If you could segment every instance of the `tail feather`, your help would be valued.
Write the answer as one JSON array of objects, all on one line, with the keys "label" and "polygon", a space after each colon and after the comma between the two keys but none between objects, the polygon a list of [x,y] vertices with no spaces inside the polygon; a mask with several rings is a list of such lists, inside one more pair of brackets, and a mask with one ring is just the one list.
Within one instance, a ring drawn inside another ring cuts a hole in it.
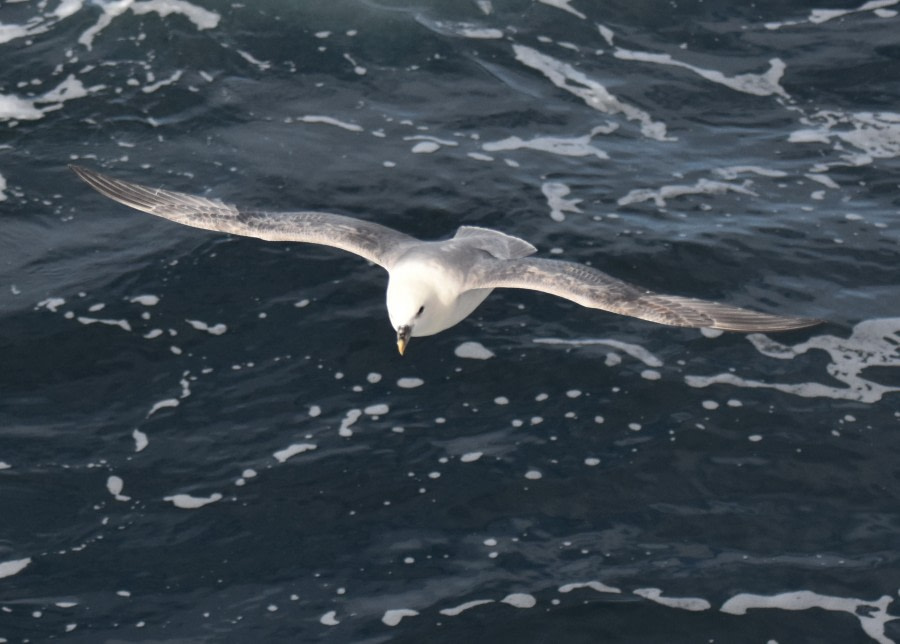
[{"label": "tail feather", "polygon": [[472,226],[462,226],[457,231],[454,238],[482,238],[484,242],[481,248],[499,259],[516,259],[536,253],[537,249],[530,243],[517,237],[490,229]]}]

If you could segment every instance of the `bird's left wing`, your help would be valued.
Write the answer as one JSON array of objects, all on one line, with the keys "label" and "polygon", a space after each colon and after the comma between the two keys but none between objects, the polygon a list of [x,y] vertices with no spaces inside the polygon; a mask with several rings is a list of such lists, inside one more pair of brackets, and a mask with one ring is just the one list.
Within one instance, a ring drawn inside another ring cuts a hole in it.
[{"label": "bird's left wing", "polygon": [[244,210],[220,201],[173,191],[153,188],[117,179],[74,164],[71,169],[83,180],[103,195],[127,206],[189,226],[273,241],[303,242],[335,247],[358,255],[389,270],[398,250],[410,243],[417,243],[416,238],[379,224],[341,215],[313,211],[281,212],[276,213],[259,210]]},{"label": "bird's left wing", "polygon": [[586,307],[600,309],[667,325],[698,328],[710,328],[746,332],[773,332],[807,327],[822,322],[814,319],[772,315],[709,301],[685,297],[658,294],[644,290],[582,264],[557,260],[534,258],[524,258],[513,260],[482,260],[471,269],[467,282],[467,288],[519,288],[540,291],[567,299]]}]

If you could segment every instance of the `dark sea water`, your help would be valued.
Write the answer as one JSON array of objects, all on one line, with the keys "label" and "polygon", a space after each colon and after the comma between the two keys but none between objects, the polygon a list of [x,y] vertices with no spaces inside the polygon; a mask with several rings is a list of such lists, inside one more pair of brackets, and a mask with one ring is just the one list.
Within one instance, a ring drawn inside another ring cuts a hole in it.
[{"label": "dark sea water", "polygon": [[[900,1],[802,2],[415,1],[1,0],[0,22],[0,642],[883,642],[900,640],[900,460]],[[654,290],[719,300],[775,313],[826,318],[823,326],[772,336],[702,333],[607,314],[537,293],[499,290],[462,324],[433,337],[415,338],[401,359],[384,307],[385,273],[356,257],[328,248],[257,241],[190,229],[126,209],[89,190],[65,166],[75,162],[127,179],[270,209],[320,209],[367,218],[428,239],[450,235],[461,224],[493,227],[531,240],[543,254],[580,261]]]}]

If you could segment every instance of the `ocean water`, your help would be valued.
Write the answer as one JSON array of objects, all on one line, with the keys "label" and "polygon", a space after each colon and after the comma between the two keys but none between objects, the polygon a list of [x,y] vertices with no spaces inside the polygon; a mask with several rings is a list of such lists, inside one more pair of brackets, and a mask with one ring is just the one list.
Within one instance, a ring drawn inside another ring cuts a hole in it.
[{"label": "ocean water", "polygon": [[[0,642],[894,642],[900,637],[900,319],[900,1],[814,2],[362,1],[4,0],[0,13]],[[231,237],[187,228],[128,210],[95,194],[65,167],[81,163],[123,178],[271,209],[320,209],[367,218],[428,239],[451,235],[459,224],[490,226],[531,240],[543,254],[581,261],[647,288],[828,321],[815,328],[772,336],[711,333],[658,326],[525,291],[497,291],[466,321],[435,337],[415,338],[401,358],[384,307],[385,273],[335,249]]]}]

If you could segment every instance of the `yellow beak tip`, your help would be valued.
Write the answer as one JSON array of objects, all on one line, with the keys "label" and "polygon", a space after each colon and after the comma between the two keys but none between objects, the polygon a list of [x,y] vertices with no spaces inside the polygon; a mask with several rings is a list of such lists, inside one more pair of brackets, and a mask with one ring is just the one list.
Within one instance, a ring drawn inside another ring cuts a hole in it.
[{"label": "yellow beak tip", "polygon": [[407,343],[403,341],[398,341],[397,344],[398,351],[401,356],[404,354],[406,346]]}]

